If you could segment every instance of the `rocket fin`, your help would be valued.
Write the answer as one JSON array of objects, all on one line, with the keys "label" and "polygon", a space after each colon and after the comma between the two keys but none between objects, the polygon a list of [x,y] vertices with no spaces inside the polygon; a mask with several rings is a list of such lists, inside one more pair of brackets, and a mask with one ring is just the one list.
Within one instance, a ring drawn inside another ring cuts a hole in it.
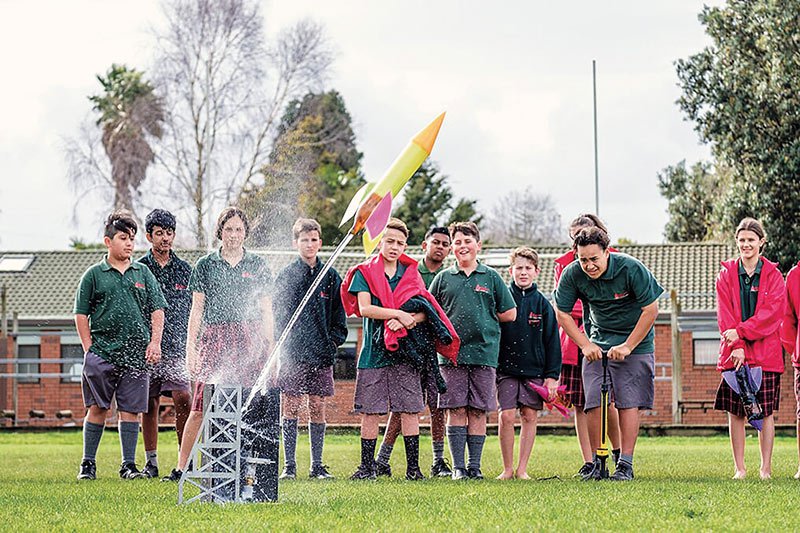
[{"label": "rocket fin", "polygon": [[356,193],[351,200],[340,223],[340,227],[354,217],[362,202],[374,187],[376,183],[372,182],[368,182],[363,185]]}]

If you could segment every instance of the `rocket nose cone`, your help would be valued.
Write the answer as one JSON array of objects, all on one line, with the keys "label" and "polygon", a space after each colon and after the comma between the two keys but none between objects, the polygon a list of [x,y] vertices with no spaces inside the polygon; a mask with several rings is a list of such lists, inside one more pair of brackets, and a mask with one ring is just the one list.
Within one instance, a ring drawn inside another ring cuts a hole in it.
[{"label": "rocket nose cone", "polygon": [[413,142],[422,148],[426,153],[430,154],[437,137],[446,113],[443,112],[413,138]]}]

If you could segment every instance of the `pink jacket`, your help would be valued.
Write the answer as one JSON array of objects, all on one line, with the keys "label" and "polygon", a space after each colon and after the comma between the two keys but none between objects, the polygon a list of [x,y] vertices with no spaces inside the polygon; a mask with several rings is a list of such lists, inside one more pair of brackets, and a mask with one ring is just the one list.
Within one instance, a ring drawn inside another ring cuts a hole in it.
[{"label": "pink jacket", "polygon": [[786,305],[780,332],[781,341],[785,350],[792,355],[792,363],[794,367],[800,368],[800,337],[798,334],[798,318],[800,315],[800,263],[799,263],[791,269],[786,279],[786,288],[787,294]]},{"label": "pink jacket", "polygon": [[763,371],[782,373],[784,369],[782,348],[779,333],[780,324],[785,310],[786,290],[782,275],[775,264],[764,258],[758,290],[759,294],[754,316],[745,321],[741,321],[742,314],[739,279],[739,260],[724,261],[716,282],[717,306],[717,315],[720,334],[729,329],[735,329],[740,337],[735,343],[728,345],[723,338],[720,342],[720,353],[717,365],[719,371],[729,370],[735,368],[731,356],[733,349],[744,348],[746,363],[752,366],[762,367]]}]

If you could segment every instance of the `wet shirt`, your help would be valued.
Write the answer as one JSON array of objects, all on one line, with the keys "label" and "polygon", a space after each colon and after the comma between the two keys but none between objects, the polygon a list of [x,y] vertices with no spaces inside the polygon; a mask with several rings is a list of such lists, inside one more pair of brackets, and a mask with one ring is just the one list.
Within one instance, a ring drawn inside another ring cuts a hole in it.
[{"label": "wet shirt", "polygon": [[151,313],[168,306],[156,279],[150,270],[140,263],[133,262],[123,274],[112,267],[106,258],[91,267],[82,275],[76,295],[74,313],[88,316],[91,335],[91,351],[113,365],[131,368],[144,368],[146,347],[150,341],[151,327]]},{"label": "wet shirt", "polygon": [[[386,353],[385,347],[381,345],[383,335],[384,321],[363,317],[363,333],[362,346],[358,361],[358,368],[364,369],[373,368],[380,368],[396,364]],[[347,292],[354,294],[361,292],[369,292],[371,296],[371,304],[380,306],[381,302],[376,296],[372,295],[366,280],[361,271],[356,271]],[[394,291],[406,270],[406,266],[398,262],[394,276],[387,278],[390,288]]]},{"label": "wet shirt", "polygon": [[[481,365],[497,367],[500,343],[500,324],[496,316],[515,307],[514,299],[499,274],[491,268],[478,262],[477,268],[468,277],[456,264],[440,272],[431,284],[430,291],[439,303],[452,323],[461,340],[461,344],[457,361],[459,365]],[[440,356],[439,364],[451,365],[450,361]]]},{"label": "wet shirt", "polygon": [[158,263],[151,250],[137,261],[148,267],[158,282],[168,305],[165,311],[165,320],[162,341],[162,358],[185,357],[188,319],[191,305],[191,293],[189,289],[189,282],[192,270],[191,266],[171,251],[168,263],[163,267]]},{"label": "wet shirt", "polygon": [[[637,259],[622,253],[611,253],[609,257],[607,269],[599,279],[593,280],[581,269],[581,265],[576,261],[565,268],[555,294],[556,307],[563,312],[570,313],[579,298],[589,303],[589,318],[592,324],[589,340],[605,350],[624,343],[635,327],[642,313],[642,308],[656,301],[663,291],[651,272]],[[654,330],[652,326],[640,344],[632,348],[632,353],[654,353]]]},{"label": "wet shirt", "polygon": [[742,312],[742,321],[745,321],[752,317],[755,313],[758,297],[758,292],[763,261],[759,259],[752,277],[748,275],[741,260],[738,262],[739,266],[739,275],[740,297]]},{"label": "wet shirt", "polygon": [[435,271],[430,271],[426,265],[424,259],[418,262],[418,271],[422,278],[425,285],[426,289],[429,289],[434,278],[442,269],[441,267]]},{"label": "wet shirt", "polygon": [[216,324],[255,321],[261,320],[261,298],[270,294],[271,273],[264,259],[245,250],[243,257],[237,265],[233,266],[223,259],[218,250],[199,259],[190,277],[189,288],[191,292],[197,292],[205,295],[203,318],[204,324]]}]

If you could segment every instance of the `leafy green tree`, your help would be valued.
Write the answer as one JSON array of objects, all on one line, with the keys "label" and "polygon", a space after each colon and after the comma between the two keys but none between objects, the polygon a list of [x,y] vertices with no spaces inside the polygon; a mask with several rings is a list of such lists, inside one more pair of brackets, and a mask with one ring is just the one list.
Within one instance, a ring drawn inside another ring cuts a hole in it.
[{"label": "leafy green tree", "polygon": [[701,140],[711,145],[716,164],[730,168],[730,180],[721,198],[719,208],[721,226],[730,234],[742,215],[754,216],[764,222],[770,238],[770,255],[786,269],[800,257],[800,226],[797,222],[800,189],[797,185],[797,177],[800,173],[800,55],[800,0],[731,0],[722,7],[705,7],[699,17],[712,41],[712,45],[676,64],[682,95],[677,103],[688,118],[693,122]]},{"label": "leafy green tree", "polygon": [[395,209],[393,215],[402,220],[408,225],[409,231],[408,243],[415,245],[421,243],[427,230],[432,226],[441,225],[446,221],[447,214],[452,210],[451,203],[453,193],[447,182],[447,176],[439,173],[439,169],[435,162],[427,159],[414,174],[402,192],[402,201]]},{"label": "leafy green tree", "polygon": [[700,162],[687,169],[685,159],[674,166],[667,167],[658,174],[659,190],[668,201],[668,211],[670,218],[665,228],[665,236],[669,242],[697,242],[706,240],[712,236],[714,225],[714,211],[715,203],[720,194],[719,179],[709,163]]},{"label": "leafy green tree", "polygon": [[445,224],[443,225],[448,225],[454,222],[470,221],[475,223],[480,227],[484,219],[483,215],[478,212],[476,205],[478,200],[473,200],[462,198],[456,204],[451,211]]}]

